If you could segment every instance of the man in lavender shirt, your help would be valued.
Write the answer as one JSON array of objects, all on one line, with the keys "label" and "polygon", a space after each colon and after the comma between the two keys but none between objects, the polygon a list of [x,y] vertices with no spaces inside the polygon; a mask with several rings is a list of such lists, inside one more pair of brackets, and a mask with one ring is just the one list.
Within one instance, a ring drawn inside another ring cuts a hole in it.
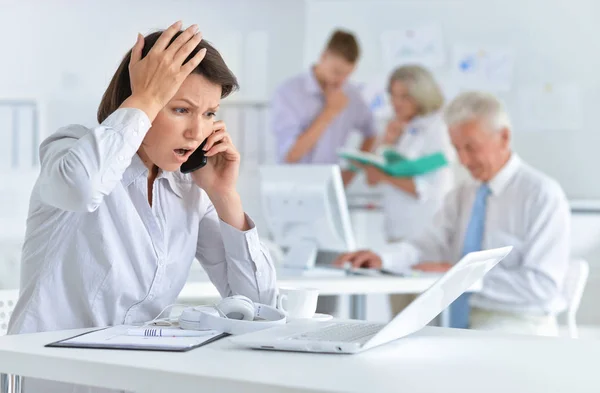
[{"label": "man in lavender shirt", "polygon": [[[345,145],[349,135],[354,130],[360,131],[364,137],[360,149],[369,152],[374,143],[376,133],[373,117],[367,105],[362,98],[358,89],[346,81],[355,68],[359,57],[359,48],[356,38],[350,33],[338,29],[332,35],[317,64],[309,71],[290,79],[277,89],[272,102],[272,127],[277,145],[277,160],[282,163],[335,164],[339,162],[337,150]],[[343,173],[344,184],[348,184],[354,175],[346,169]]]}]

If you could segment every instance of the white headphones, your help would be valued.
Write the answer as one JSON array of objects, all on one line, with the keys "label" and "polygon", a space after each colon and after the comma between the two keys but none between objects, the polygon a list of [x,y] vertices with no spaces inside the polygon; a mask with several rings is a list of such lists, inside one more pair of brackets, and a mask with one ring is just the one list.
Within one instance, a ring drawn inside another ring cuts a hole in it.
[{"label": "white headphones", "polygon": [[179,324],[182,329],[195,330],[214,330],[235,335],[247,333],[285,324],[286,322],[286,315],[281,311],[274,307],[263,304],[253,302],[247,297],[240,295],[236,295],[222,299],[216,306],[201,306],[185,308],[179,318]]}]

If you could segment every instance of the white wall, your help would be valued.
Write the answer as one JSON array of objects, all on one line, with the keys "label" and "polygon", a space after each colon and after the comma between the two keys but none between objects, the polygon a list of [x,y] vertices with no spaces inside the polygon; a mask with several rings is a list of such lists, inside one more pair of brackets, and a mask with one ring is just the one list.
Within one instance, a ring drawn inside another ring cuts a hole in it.
[{"label": "white wall", "polygon": [[[239,75],[241,90],[237,97],[266,98],[278,83],[302,68],[302,53],[301,46],[304,36],[304,1],[251,0],[200,0],[148,1],[138,0],[118,1],[114,0],[96,1],[38,0],[0,1],[0,42],[3,54],[0,66],[0,97],[35,97],[44,103],[47,119],[42,126],[46,134],[63,125],[76,122],[94,124],[95,112],[101,96],[124,53],[134,44],[137,32],[146,33],[169,25],[180,18],[186,27],[194,22],[199,25],[204,37],[222,51],[226,61]],[[252,61],[256,64],[266,64],[266,86],[262,89],[265,97],[257,97],[245,87],[254,83],[252,75],[239,71]],[[265,31],[268,41],[268,53],[257,47],[255,56],[265,58],[253,59],[253,48],[244,49],[245,40]]]}]

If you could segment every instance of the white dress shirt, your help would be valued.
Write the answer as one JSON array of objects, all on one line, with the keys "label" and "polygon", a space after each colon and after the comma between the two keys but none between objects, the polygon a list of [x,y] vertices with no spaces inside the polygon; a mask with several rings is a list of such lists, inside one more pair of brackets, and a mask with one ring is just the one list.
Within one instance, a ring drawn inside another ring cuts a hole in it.
[{"label": "white dress shirt", "polygon": [[395,149],[400,155],[412,160],[435,153],[442,153],[449,162],[447,166],[423,175],[413,177],[416,186],[417,196],[408,193],[389,183],[382,184],[385,230],[388,240],[405,239],[421,232],[430,224],[436,211],[441,207],[445,196],[451,189],[453,185],[453,176],[451,164],[454,160],[455,154],[449,138],[447,127],[439,113],[416,118],[407,125],[404,132],[397,142]]},{"label": "white dress shirt", "polygon": [[[482,291],[472,296],[471,305],[482,309],[533,315],[544,315],[557,313],[564,309],[565,303],[562,291],[569,263],[570,243],[570,210],[565,194],[557,182],[522,161],[513,153],[509,161],[489,183],[491,193],[488,197],[483,245],[484,249],[508,246],[514,247],[511,253],[484,277]],[[461,259],[466,228],[470,219],[474,197],[481,183],[469,180],[449,193],[442,208],[436,215],[431,226],[420,235],[406,242],[393,246],[382,252],[384,267],[393,270],[402,270],[419,262],[430,261],[441,261],[456,262]]]},{"label": "white dress shirt", "polygon": [[65,127],[46,139],[40,147],[41,173],[32,193],[21,267],[21,297],[16,306],[9,327],[9,333],[20,333],[137,323],[152,320],[165,307],[174,303],[185,283],[193,260],[197,258],[222,296],[242,294],[257,302],[274,305],[276,294],[275,271],[267,250],[261,245],[254,224],[248,219],[252,229],[242,232],[221,221],[206,193],[194,184],[190,176],[175,172],[161,172],[153,184],[153,206],[148,203],[147,181],[148,171],[136,153],[151,124],[144,112],[136,109],[118,109],[98,127],[91,129],[76,125]]}]

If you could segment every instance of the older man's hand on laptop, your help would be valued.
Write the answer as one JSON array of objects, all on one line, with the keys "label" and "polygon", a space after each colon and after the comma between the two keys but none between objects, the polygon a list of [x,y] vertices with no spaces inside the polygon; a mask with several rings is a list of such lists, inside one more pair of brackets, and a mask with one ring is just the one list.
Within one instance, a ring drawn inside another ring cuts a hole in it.
[{"label": "older man's hand on laptop", "polygon": [[373,252],[368,250],[361,250],[354,252],[346,253],[339,256],[334,262],[334,266],[339,267],[343,267],[347,264],[351,264],[352,268],[367,268],[380,269],[382,266],[382,261],[380,256]]},{"label": "older man's hand on laptop", "polygon": [[448,271],[453,265],[448,262],[423,262],[412,266],[412,270],[417,270],[425,272],[438,273],[444,273]]}]

